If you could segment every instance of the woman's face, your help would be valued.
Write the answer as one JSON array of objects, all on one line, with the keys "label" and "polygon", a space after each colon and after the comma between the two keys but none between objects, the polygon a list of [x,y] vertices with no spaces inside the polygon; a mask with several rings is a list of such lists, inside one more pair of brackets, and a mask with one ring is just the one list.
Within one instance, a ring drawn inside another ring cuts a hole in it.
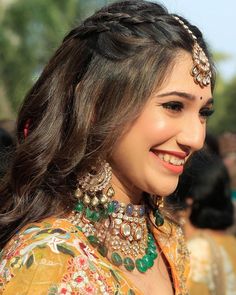
[{"label": "woman's face", "polygon": [[167,80],[157,92],[152,95],[145,105],[141,114],[126,133],[119,139],[115,146],[111,160],[111,164],[113,171],[112,183],[131,198],[139,198],[143,191],[161,196],[166,196],[173,192],[177,185],[179,176],[183,171],[184,164],[193,152],[202,148],[205,139],[206,123],[207,118],[212,112],[213,103],[211,89],[210,85],[206,87],[202,88],[194,82],[193,78],[190,74],[193,65],[192,56],[188,53],[183,52],[178,58]]}]

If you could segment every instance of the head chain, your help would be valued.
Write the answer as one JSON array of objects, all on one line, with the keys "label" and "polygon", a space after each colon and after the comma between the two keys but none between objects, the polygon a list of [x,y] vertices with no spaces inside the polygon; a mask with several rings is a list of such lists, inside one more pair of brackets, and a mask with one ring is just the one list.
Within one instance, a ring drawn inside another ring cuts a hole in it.
[{"label": "head chain", "polygon": [[191,74],[194,78],[195,83],[199,84],[202,88],[210,84],[212,75],[210,64],[208,59],[204,51],[197,41],[197,38],[186,24],[178,16],[172,15],[189,34],[192,39],[193,39],[194,43],[192,55],[193,62],[193,66],[191,72]]}]

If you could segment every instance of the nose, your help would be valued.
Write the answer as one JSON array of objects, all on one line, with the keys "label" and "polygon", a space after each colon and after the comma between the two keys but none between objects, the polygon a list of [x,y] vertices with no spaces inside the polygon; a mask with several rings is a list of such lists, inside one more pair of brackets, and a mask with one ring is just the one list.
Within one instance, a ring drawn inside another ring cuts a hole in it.
[{"label": "nose", "polygon": [[181,129],[177,137],[177,143],[182,146],[186,147],[192,151],[196,151],[202,148],[203,147],[206,133],[206,124],[200,121],[199,115],[195,117],[191,117],[184,121]]}]

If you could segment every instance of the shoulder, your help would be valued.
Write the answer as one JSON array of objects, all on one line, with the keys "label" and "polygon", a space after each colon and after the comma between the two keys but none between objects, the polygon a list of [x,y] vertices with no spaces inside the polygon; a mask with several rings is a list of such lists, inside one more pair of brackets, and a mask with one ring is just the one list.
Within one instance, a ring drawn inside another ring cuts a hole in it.
[{"label": "shoulder", "polygon": [[[49,218],[40,222],[27,225],[13,238],[1,252],[0,261],[0,290],[6,288],[9,295],[11,291],[20,286],[22,294],[26,288],[32,288],[32,294],[38,294],[37,290],[43,286],[53,294],[52,290],[58,290],[59,286],[64,285],[67,283],[76,282],[76,274],[80,273],[80,281],[86,281],[85,287],[92,287],[92,281],[87,280],[91,270],[96,272],[96,265],[97,257],[94,253],[93,249],[89,247],[83,234],[72,224],[67,219]],[[22,279],[25,283],[23,287],[21,283]]]}]

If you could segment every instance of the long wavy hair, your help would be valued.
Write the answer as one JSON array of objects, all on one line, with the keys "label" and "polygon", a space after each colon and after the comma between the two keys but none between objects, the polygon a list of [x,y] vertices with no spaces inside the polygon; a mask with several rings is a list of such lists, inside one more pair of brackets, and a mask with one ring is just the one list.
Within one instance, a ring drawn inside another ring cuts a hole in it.
[{"label": "long wavy hair", "polygon": [[[64,39],[61,45],[46,66],[38,80],[26,96],[19,114],[17,128],[17,148],[9,171],[0,188],[0,248],[4,245],[15,233],[27,223],[38,221],[51,215],[62,216],[70,212],[74,207],[76,200],[73,194],[78,173],[84,173],[98,157],[108,158],[115,146],[115,142],[138,116],[147,100],[155,88],[160,86],[168,75],[180,50],[184,50],[192,54],[193,41],[189,34],[173,17],[164,7],[156,3],[135,0],[119,2],[103,8],[70,32]],[[210,56],[200,31],[183,19],[198,39],[198,42],[210,60]],[[27,136],[24,136],[24,127],[28,125]],[[213,76],[211,83],[213,88],[214,82]]]}]

